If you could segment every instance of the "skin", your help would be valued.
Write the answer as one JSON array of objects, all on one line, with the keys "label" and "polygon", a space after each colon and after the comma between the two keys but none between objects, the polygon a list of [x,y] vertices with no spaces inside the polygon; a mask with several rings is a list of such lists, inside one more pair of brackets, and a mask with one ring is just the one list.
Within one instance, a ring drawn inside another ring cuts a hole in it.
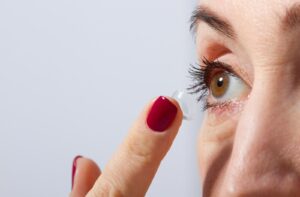
[{"label": "skin", "polygon": [[[225,109],[220,113],[212,111],[207,111],[200,133],[199,142],[199,156],[200,170],[203,181],[204,196],[300,196],[300,135],[299,131],[300,123],[297,119],[300,115],[300,97],[299,80],[296,79],[299,74],[300,58],[300,45],[295,43],[299,43],[300,27],[296,28],[291,31],[283,33],[280,20],[287,7],[300,2],[299,0],[288,0],[258,1],[211,0],[200,2],[227,20],[232,24],[238,38],[235,42],[219,34],[203,23],[199,23],[197,31],[197,43],[199,56],[217,57],[219,60],[246,71],[251,89],[248,93],[249,97],[242,100],[242,107],[236,110],[233,104],[230,109]],[[214,54],[218,49],[208,51],[206,46],[219,44],[223,42],[223,48],[231,51],[224,54]],[[240,74],[246,82],[245,77]]]},{"label": "skin", "polygon": [[[286,32],[282,27],[281,20],[287,8],[296,3],[300,3],[300,0],[263,0],[259,1],[239,0],[202,0],[200,5],[204,5],[231,23],[238,39],[233,40],[216,31],[203,22],[199,22],[196,32],[197,51],[200,63],[202,57],[213,60],[218,60],[229,64],[236,69],[240,77],[247,85],[248,89],[240,92],[237,101],[226,107],[206,110],[198,142],[198,151],[200,174],[203,184],[203,196],[229,197],[254,196],[282,196],[295,197],[300,196],[300,120],[300,82],[299,78],[300,70],[300,26]],[[75,197],[86,195],[90,197],[111,196],[144,196],[161,161],[169,149],[177,133],[181,123],[183,113],[179,112],[171,127],[165,133],[154,133],[144,124],[151,103],[149,103],[130,131],[128,136],[102,174],[96,164],[91,160],[84,158],[78,159],[74,186],[70,196]],[[207,99],[213,102],[213,97]],[[177,105],[176,101],[169,99]],[[157,148],[163,144],[163,148]]]}]

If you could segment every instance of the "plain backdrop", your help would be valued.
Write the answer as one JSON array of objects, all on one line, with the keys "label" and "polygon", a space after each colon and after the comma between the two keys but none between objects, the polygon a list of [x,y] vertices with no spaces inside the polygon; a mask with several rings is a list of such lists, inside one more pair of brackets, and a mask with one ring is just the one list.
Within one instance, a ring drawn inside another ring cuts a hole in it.
[{"label": "plain backdrop", "polygon": [[[7,0],[0,0],[0,156],[0,197],[49,197],[68,196],[71,188],[71,166],[74,156],[79,154],[92,158],[103,168],[126,134],[129,128],[145,104],[155,97],[161,95],[170,95],[178,88],[185,88],[190,83],[187,72],[189,64],[196,62],[196,56],[194,39],[189,30],[189,19],[196,4],[196,0],[154,0],[150,1],[130,0]],[[191,122],[184,122],[172,148],[164,160],[147,194],[150,197],[164,196],[181,197],[201,196],[200,181],[198,175],[196,152],[196,140],[201,122],[201,108],[198,114]]]}]

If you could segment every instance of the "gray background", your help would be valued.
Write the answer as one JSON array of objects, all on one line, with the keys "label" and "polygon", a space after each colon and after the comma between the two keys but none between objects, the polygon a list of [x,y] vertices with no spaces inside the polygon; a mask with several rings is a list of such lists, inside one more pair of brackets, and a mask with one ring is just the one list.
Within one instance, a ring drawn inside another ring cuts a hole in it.
[{"label": "gray background", "polygon": [[[196,62],[193,38],[189,32],[189,17],[197,2],[182,0],[154,0],[150,1],[130,0],[105,1],[101,0],[0,0],[0,7],[0,162],[0,196],[17,196],[40,197],[67,196],[70,190],[71,174],[71,163],[74,156],[80,154],[93,158],[103,168],[144,105],[151,99],[159,95],[171,95],[174,90],[186,87],[189,81],[187,74],[188,64]],[[193,121],[184,123],[174,145],[162,164],[146,196],[200,196],[200,187],[196,159],[196,141],[197,131],[201,121],[200,107],[199,114]]]}]

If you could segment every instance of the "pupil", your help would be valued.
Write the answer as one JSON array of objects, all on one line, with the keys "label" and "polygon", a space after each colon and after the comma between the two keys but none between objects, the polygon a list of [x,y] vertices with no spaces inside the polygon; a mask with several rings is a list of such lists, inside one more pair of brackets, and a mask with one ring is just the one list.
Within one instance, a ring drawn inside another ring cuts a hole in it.
[{"label": "pupil", "polygon": [[217,82],[217,86],[220,87],[222,87],[224,82],[224,81],[223,77],[220,77]]}]

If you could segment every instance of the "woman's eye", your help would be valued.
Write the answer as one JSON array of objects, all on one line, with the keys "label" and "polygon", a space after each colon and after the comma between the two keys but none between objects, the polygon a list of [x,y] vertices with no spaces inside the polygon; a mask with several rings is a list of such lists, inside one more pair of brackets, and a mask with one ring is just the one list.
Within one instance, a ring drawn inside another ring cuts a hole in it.
[{"label": "woman's eye", "polygon": [[212,76],[209,84],[208,85],[210,94],[216,102],[225,102],[229,100],[238,99],[242,97],[249,88],[248,86],[243,80],[236,76],[226,71],[222,71],[217,73]]},{"label": "woman's eye", "polygon": [[211,107],[222,105],[231,101],[236,101],[241,100],[245,98],[250,94],[251,88],[234,70],[232,66],[223,62],[217,61],[208,61],[207,59],[203,59],[204,66],[193,66],[193,64],[189,70],[189,73],[193,81],[192,85],[187,89],[190,94],[195,94],[200,93],[200,95],[197,99],[197,101],[204,101],[203,109],[205,110]]}]

